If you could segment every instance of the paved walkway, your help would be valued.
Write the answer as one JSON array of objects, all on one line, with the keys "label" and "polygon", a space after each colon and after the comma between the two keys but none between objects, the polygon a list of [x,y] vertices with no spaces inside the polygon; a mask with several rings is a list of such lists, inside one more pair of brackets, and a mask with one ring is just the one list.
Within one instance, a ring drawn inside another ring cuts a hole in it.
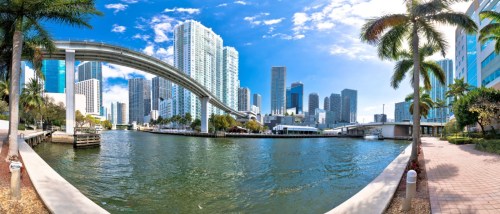
[{"label": "paved walkway", "polygon": [[422,138],[427,174],[432,213],[500,213],[500,156],[475,150],[473,145],[455,145],[451,144],[446,141],[440,141],[436,138]]}]

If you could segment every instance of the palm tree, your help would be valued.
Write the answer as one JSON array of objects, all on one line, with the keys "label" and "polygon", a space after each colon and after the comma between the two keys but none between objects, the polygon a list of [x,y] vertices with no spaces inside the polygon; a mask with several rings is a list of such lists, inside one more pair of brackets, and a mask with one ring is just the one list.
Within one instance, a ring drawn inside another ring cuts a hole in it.
[{"label": "palm tree", "polygon": [[[443,69],[434,61],[426,61],[425,58],[430,56],[437,52],[439,48],[428,44],[420,48],[419,49],[420,56],[418,57],[421,68],[419,72],[423,80],[424,86],[425,89],[429,90],[432,88],[429,73],[433,74],[441,84],[445,85],[445,73]],[[391,80],[391,86],[395,89],[397,89],[402,81],[406,76],[409,72],[413,78],[414,69],[413,68],[414,65],[413,60],[414,58],[412,54],[405,50],[398,53],[398,61],[394,68],[394,73]],[[412,77],[410,80],[413,85],[414,81]]]},{"label": "palm tree", "polygon": [[[417,115],[420,121],[421,116],[422,117],[427,118],[430,109],[434,107],[434,103],[431,98],[426,89],[421,87],[420,90],[419,97],[420,95],[419,104],[420,110],[421,110],[419,115]],[[411,102],[410,109],[409,108],[410,114],[414,115],[414,95],[413,93],[406,95],[405,101],[407,102]]]},{"label": "palm tree", "polygon": [[[20,98],[21,104],[23,107],[25,113],[31,112],[37,108],[38,108],[38,113],[42,114],[41,113],[41,109],[44,104],[43,95],[42,97],[43,87],[39,80],[34,79],[30,79],[30,80],[24,89],[22,93]],[[35,113],[35,117],[36,119],[36,115]]]},{"label": "palm tree", "polygon": [[[23,36],[26,31],[25,25],[33,26],[38,32],[48,35],[48,33],[39,22],[44,21],[50,21],[77,26],[91,27],[88,21],[91,15],[98,15],[102,14],[95,8],[94,0],[80,0],[76,1],[72,0],[10,0],[0,4],[0,17],[9,17],[14,20],[11,31],[13,31],[12,42],[12,62],[10,80],[11,84],[10,91],[19,91],[19,81],[21,60],[24,40]],[[17,134],[17,130],[19,115],[19,97],[17,93],[11,93],[9,99],[9,113],[10,111],[9,126],[10,131],[9,138],[9,158],[17,158],[18,154]]]},{"label": "palm tree", "polygon": [[481,43],[484,43],[490,41],[495,41],[495,51],[497,54],[500,53],[500,13],[495,11],[482,11],[479,15],[481,21],[485,19],[490,19],[491,23],[484,27],[480,30],[480,35],[478,39]]},{"label": "palm tree", "polygon": [[[413,77],[414,101],[419,103],[420,74],[421,66],[419,56],[421,56],[419,51],[421,36],[424,36],[428,43],[434,46],[438,46],[444,57],[447,44],[443,34],[437,30],[435,24],[448,24],[455,25],[462,28],[471,33],[477,30],[476,24],[466,14],[462,13],[453,12],[450,7],[451,4],[461,0],[432,0],[423,2],[422,0],[406,0],[406,13],[400,14],[392,14],[368,20],[362,28],[361,33],[361,40],[378,46],[378,54],[381,59],[399,59],[398,54],[402,48],[404,42],[409,42],[413,58],[413,69],[414,67]],[[418,153],[418,144],[420,141],[419,131],[420,133],[420,112],[419,105],[414,105],[413,126],[413,141],[411,157],[410,158],[412,162],[417,161]]]},{"label": "palm tree", "polygon": [[455,101],[456,100],[461,97],[465,95],[467,92],[472,90],[474,88],[463,80],[465,79],[463,78],[459,79],[455,79],[453,84],[450,84],[449,86],[449,90],[445,93],[446,97],[453,97]]},{"label": "palm tree", "polygon": [[0,100],[4,101],[8,103],[9,99],[9,83],[8,79],[6,80],[4,80],[0,81]]}]

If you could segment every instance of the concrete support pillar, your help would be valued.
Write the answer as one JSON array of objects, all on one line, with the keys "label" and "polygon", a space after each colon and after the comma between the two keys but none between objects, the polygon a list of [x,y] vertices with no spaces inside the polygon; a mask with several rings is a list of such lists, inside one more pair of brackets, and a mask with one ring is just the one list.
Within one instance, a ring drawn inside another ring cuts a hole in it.
[{"label": "concrete support pillar", "polygon": [[65,55],[66,78],[66,92],[65,90],[66,96],[66,133],[72,135],[74,134],[75,118],[75,70],[74,72],[75,64],[75,50],[66,50]]},{"label": "concrete support pillar", "polygon": [[208,133],[208,116],[209,118],[208,111],[208,107],[210,98],[208,97],[202,97],[201,99],[200,97],[201,107],[201,133]]}]

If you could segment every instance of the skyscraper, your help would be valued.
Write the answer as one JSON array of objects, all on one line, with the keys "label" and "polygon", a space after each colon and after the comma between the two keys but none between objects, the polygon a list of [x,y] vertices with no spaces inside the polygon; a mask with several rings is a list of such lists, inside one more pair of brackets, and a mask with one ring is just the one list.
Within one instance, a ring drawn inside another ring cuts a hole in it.
[{"label": "skyscraper", "polygon": [[117,103],[111,103],[111,111],[110,122],[113,124],[117,124],[118,120],[117,119],[117,113],[118,115],[117,108]]},{"label": "skyscraper", "polygon": [[290,88],[286,90],[286,100],[287,104],[286,108],[288,109],[293,108],[297,109],[296,110],[295,114],[301,114],[303,111],[303,84],[300,82],[294,82],[296,83],[292,83]]},{"label": "skyscraper", "polygon": [[128,83],[129,89],[129,122],[131,123],[135,121],[139,124],[146,123],[150,121],[144,121],[144,116],[150,115],[151,107],[151,82],[143,78],[135,78],[133,79],[129,79]]},{"label": "skyscraper", "polygon": [[[452,60],[448,59],[437,61],[437,62],[442,69],[445,73],[445,85],[441,84],[434,74],[431,71],[430,76],[429,74],[432,87],[429,93],[432,101],[436,102],[439,100],[445,101],[446,106],[448,106],[452,103],[453,98],[444,96],[449,89],[449,85],[453,83],[453,64]],[[447,118],[449,118],[450,114],[450,109],[448,107],[442,109],[432,108],[430,110],[427,119],[428,122],[446,122]]]},{"label": "skyscraper", "polygon": [[127,106],[126,103],[117,102],[116,104],[117,114],[117,124],[128,124],[127,110]]},{"label": "skyscraper", "polygon": [[[460,79],[464,78],[466,82],[470,85],[477,87],[485,86],[500,89],[500,58],[494,51],[495,42],[492,40],[486,42],[482,45],[478,40],[478,33],[468,33],[462,28],[458,27],[455,33],[455,42],[456,40],[455,52],[456,72],[455,77]],[[482,11],[500,11],[499,0],[474,0],[466,13],[476,23],[479,29],[483,28],[492,21],[489,19],[480,20],[478,14]]]},{"label": "skyscraper", "polygon": [[353,123],[357,122],[357,91],[355,90],[349,89],[345,89],[341,91],[341,95],[342,99],[341,102],[342,116],[341,121],[349,123]]},{"label": "skyscraper", "polygon": [[80,63],[77,68],[78,74],[78,82],[79,82],[91,79],[95,79],[99,80],[99,91],[98,91],[100,103],[99,102],[100,107],[99,112],[101,113],[98,115],[104,116],[103,114],[102,95],[103,86],[102,77],[102,64],[101,62],[91,61]]},{"label": "skyscraper", "polygon": [[239,64],[238,66],[239,59],[239,55],[236,49],[232,47],[224,47],[223,50],[223,97],[222,101],[228,106],[233,109],[238,109],[238,90],[240,86],[239,77],[238,79],[239,71]]},{"label": "skyscraper", "polygon": [[261,113],[262,111],[262,98],[260,94],[253,94],[253,106],[254,104],[257,108],[258,106],[259,112],[256,113]]},{"label": "skyscraper", "polygon": [[316,93],[313,93],[309,94],[309,103],[308,108],[309,114],[315,114],[315,110],[319,108],[319,95]]},{"label": "skyscraper", "polygon": [[410,108],[411,102],[401,102],[395,104],[395,122],[407,122],[412,121],[412,115],[411,115],[409,110]]},{"label": "skyscraper", "polygon": [[[235,64],[234,52],[228,48],[226,52],[228,58],[233,57],[233,61],[227,60],[228,66],[223,66],[223,41],[221,37],[208,28],[204,26],[198,21],[188,20],[176,26],[174,30],[174,65],[186,74],[194,79],[201,84],[220,100],[224,101],[224,74],[223,67],[228,68],[226,75],[230,73],[234,76]],[[175,85],[173,87],[174,93],[173,102],[175,115],[184,115],[189,112],[195,118],[201,118],[201,104],[198,97],[182,87]],[[218,110],[216,111],[209,103],[208,108],[208,113],[222,113]],[[230,84],[226,84],[227,88],[231,87],[236,88]],[[231,95],[235,98],[236,91]],[[231,81],[231,77],[229,77],[228,81]]]},{"label": "skyscraper", "polygon": [[87,114],[100,115],[101,115],[101,102],[99,94],[100,88],[100,84],[99,80],[95,79],[87,79],[89,80],[80,81],[75,84],[75,93],[77,94],[81,94],[85,95],[86,99],[86,110]]},{"label": "skyscraper", "polygon": [[163,100],[171,97],[172,91],[171,93],[172,86],[171,82],[161,77],[154,77],[152,80],[152,110],[159,110],[159,104],[160,100]]},{"label": "skyscraper", "polygon": [[271,75],[272,73],[271,80],[271,114],[282,115],[284,115],[286,111],[286,67],[282,66],[283,67],[272,67],[271,70]]},{"label": "skyscraper", "polygon": [[322,108],[326,111],[330,111],[330,100],[328,96],[324,98],[324,108]]},{"label": "skyscraper", "polygon": [[251,111],[250,94],[250,89],[248,88],[242,87],[244,88],[239,88],[238,93],[238,111]]},{"label": "skyscraper", "polygon": [[332,93],[330,96],[330,111],[334,112],[333,113],[333,119],[334,123],[337,123],[341,121],[341,95]]},{"label": "skyscraper", "polygon": [[65,93],[65,87],[66,87],[65,83],[66,79],[65,74],[65,61],[63,60],[43,60],[42,63],[42,72],[45,77],[44,90],[49,93]]}]

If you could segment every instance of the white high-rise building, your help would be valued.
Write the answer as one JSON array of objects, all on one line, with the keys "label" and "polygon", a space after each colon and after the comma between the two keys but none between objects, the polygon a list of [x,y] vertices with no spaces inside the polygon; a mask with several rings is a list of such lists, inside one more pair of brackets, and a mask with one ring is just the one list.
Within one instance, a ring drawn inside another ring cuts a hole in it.
[{"label": "white high-rise building", "polygon": [[[174,66],[176,67],[201,84],[220,100],[223,100],[223,42],[221,37],[208,28],[204,26],[198,21],[188,20],[176,26],[174,30]],[[174,112],[178,115],[184,115],[189,112],[195,118],[201,118],[201,104],[198,97],[182,87],[175,85],[173,86]],[[209,103],[208,108],[208,113],[219,113]]]},{"label": "white high-rise building", "polygon": [[238,68],[239,55],[236,49],[232,47],[224,47],[223,50],[223,102],[227,105],[233,109],[238,109],[238,90],[240,86],[238,75],[239,75],[239,66]]},{"label": "white high-rise building", "polygon": [[102,114],[101,113],[101,105],[100,107],[101,102],[100,98],[101,98],[99,93],[100,91],[100,85],[99,80],[95,79],[89,79],[87,80],[81,81],[76,83],[75,86],[75,93],[77,94],[81,94],[85,95],[86,99],[86,110],[87,114],[98,115]]},{"label": "white high-rise building", "polygon": [[117,108],[117,104],[115,103],[111,103],[111,113],[110,120],[112,124],[117,124],[118,120],[117,118],[118,116]]},{"label": "white high-rise building", "polygon": [[280,67],[272,67],[271,70],[271,113],[274,115],[284,115],[286,111],[286,67],[282,66]]},{"label": "white high-rise building", "polygon": [[172,107],[172,99],[164,99],[166,100],[161,100],[159,103],[159,116],[161,116],[163,118],[170,118],[173,116]]}]

